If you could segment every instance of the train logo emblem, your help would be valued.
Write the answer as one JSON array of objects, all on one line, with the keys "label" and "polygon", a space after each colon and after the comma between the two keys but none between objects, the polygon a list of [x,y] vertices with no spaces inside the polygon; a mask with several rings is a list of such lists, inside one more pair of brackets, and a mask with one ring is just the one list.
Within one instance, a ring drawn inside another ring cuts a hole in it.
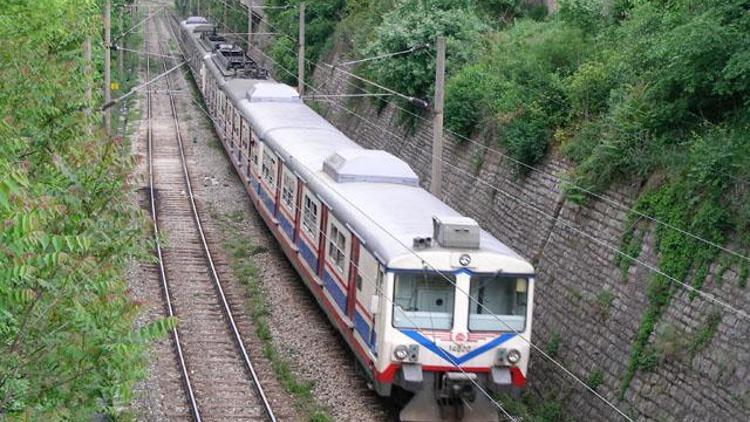
[{"label": "train logo emblem", "polygon": [[466,266],[470,265],[472,260],[470,255],[468,254],[464,254],[459,257],[459,264],[465,267]]}]

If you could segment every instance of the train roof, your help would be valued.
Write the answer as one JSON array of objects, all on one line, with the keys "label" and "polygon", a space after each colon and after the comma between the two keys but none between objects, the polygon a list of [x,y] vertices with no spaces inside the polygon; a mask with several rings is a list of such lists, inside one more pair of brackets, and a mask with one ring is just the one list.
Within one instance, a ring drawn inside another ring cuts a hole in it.
[{"label": "train roof", "polygon": [[[462,215],[419,186],[418,177],[406,163],[386,151],[364,149],[347,137],[322,117],[302,103],[251,102],[246,98],[241,104],[242,111],[259,137],[281,156],[288,166],[307,182],[339,219],[348,223],[367,248],[375,253],[387,264],[399,257],[413,253],[412,245],[414,237],[431,237],[433,229],[432,217],[458,217]],[[522,268],[524,273],[534,271],[523,258],[484,230],[480,232],[480,251],[502,255],[516,263],[515,268]],[[336,175],[324,169],[324,164],[333,157],[346,177],[337,182]],[[447,248],[433,247],[429,251],[454,251]],[[418,250],[420,255],[426,250]]]},{"label": "train roof", "polygon": [[[433,233],[433,217],[460,217],[461,214],[419,186],[419,178],[406,163],[386,151],[363,149],[303,102],[294,88],[269,80],[234,78],[221,72],[209,57],[204,57],[204,62],[219,82],[220,87],[249,122],[258,137],[275,151],[295,173],[303,179],[340,220],[346,222],[354,233],[383,264],[390,265],[394,260],[416,254],[429,263],[434,253],[457,252],[453,249],[434,246],[417,250],[412,247],[414,237],[430,237]],[[511,272],[532,273],[534,268],[522,257],[484,230],[480,230],[480,251],[500,256]],[[183,25],[192,32],[190,25]]]}]

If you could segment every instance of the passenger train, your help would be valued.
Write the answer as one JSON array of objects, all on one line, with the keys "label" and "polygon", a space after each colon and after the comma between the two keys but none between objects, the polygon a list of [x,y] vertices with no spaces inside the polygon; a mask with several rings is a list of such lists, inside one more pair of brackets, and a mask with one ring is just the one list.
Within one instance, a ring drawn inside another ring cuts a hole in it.
[{"label": "passenger train", "polygon": [[222,37],[204,17],[190,17],[180,23],[181,45],[219,136],[256,209],[319,304],[350,347],[379,395],[409,397],[399,416],[404,421],[460,420],[469,421],[497,421],[499,412],[489,394],[523,387],[526,382],[532,321],[534,270],[530,263],[468,219],[420,187],[418,175],[403,161],[385,151],[364,149],[307,106],[293,87],[272,81],[240,48]]}]

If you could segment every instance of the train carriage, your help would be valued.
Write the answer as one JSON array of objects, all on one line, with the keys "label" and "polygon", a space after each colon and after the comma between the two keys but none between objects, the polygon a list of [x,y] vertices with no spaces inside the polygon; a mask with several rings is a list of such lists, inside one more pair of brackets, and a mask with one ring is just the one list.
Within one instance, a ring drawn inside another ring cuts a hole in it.
[{"label": "train carriage", "polygon": [[524,386],[529,357],[534,281],[533,266],[480,227],[420,187],[418,177],[406,163],[385,151],[364,149],[303,103],[293,88],[270,80],[253,78],[223,66],[204,40],[212,27],[202,18],[192,17],[181,23],[181,39],[192,69],[228,156],[245,184],[251,200],[303,280],[359,360],[379,394],[387,396],[403,390],[414,396],[401,412],[401,420],[416,421],[460,419],[470,421],[497,421],[497,411],[485,393]]}]

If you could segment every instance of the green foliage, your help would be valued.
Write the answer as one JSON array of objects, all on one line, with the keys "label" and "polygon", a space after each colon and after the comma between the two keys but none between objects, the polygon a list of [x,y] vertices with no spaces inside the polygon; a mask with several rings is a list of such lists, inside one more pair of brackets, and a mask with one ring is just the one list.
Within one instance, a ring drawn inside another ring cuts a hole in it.
[{"label": "green foliage", "polygon": [[526,391],[521,394],[520,399],[502,394],[495,397],[509,413],[519,420],[535,422],[563,422],[572,421],[573,419],[564,414],[561,401],[554,397],[546,397],[541,399]]},{"label": "green foliage", "polygon": [[383,16],[382,22],[375,28],[371,41],[361,49],[360,54],[364,57],[376,56],[400,51],[417,46],[428,46],[412,53],[374,62],[369,62],[363,69],[366,74],[383,84],[406,95],[420,98],[432,96],[435,71],[434,45],[437,35],[446,36],[446,66],[448,73],[473,59],[481,43],[480,33],[487,28],[467,1],[425,0],[416,2],[401,0],[396,2],[394,8]]},{"label": "green foliage", "polygon": [[599,368],[594,368],[589,374],[587,378],[586,383],[591,389],[596,390],[604,381],[604,375],[603,371]]},{"label": "green foliage", "polygon": [[275,63],[273,64],[276,77],[282,82],[292,85],[297,84],[297,73],[296,73],[298,65],[297,57],[292,53],[296,47],[293,41],[285,37],[280,37],[275,40],[270,49],[270,55]]},{"label": "green foliage", "polygon": [[692,339],[688,346],[689,353],[693,354],[705,348],[714,337],[718,329],[718,327],[722,319],[722,313],[715,311],[708,315],[708,317],[704,323],[699,329]]},{"label": "green foliage", "polygon": [[615,297],[613,292],[607,288],[603,288],[595,297],[593,301],[593,309],[598,316],[601,320],[605,320],[609,317],[610,309]]},{"label": "green foliage", "polygon": [[551,358],[556,358],[558,355],[560,346],[560,342],[561,338],[558,332],[555,331],[551,334],[546,346],[545,351]]},{"label": "green foliage", "polygon": [[[273,27],[271,30],[281,32],[275,38],[271,47],[271,57],[279,63],[275,67],[275,74],[283,81],[291,84],[296,83],[296,76],[292,76],[280,68],[282,67],[296,74],[297,70],[297,47],[294,41],[298,39],[299,29],[299,8],[300,0],[271,0],[264,3],[268,6],[291,6],[287,8],[270,8],[265,10],[267,18]],[[306,6],[305,35],[305,58],[311,63],[315,63],[330,47],[337,23],[341,18],[346,4],[345,0],[308,0],[304,2]],[[312,65],[308,63],[306,71],[311,73]]]},{"label": "green foliage", "polygon": [[[598,25],[595,42],[598,52],[569,78],[567,92],[577,116],[598,121],[599,140],[587,148],[588,152],[571,157],[582,164],[577,169],[580,184],[596,190],[605,189],[612,181],[622,179],[638,180],[647,177],[655,170],[670,165],[671,152],[682,148],[694,131],[705,130],[704,122],[718,123],[729,118],[745,107],[750,85],[743,83],[747,77],[736,63],[747,51],[749,20],[739,12],[742,2],[732,1],[718,7],[712,2],[675,1],[667,10],[656,2],[643,2],[625,7],[619,25]],[[605,11],[575,14],[565,6],[560,10],[563,20],[591,31],[591,25],[579,22],[575,17],[588,16],[599,22],[608,22],[602,16]],[[576,1],[577,5],[590,2]]]},{"label": "green foliage", "polygon": [[[478,124],[494,127],[501,143],[512,157],[526,164],[534,164],[543,157],[549,145],[554,129],[567,120],[567,113],[560,108],[565,102],[562,79],[573,70],[578,56],[585,53],[580,46],[584,44],[581,31],[558,24],[548,24],[529,21],[519,21],[511,28],[490,38],[490,46],[478,63],[465,66],[449,78],[446,88],[446,126],[463,136],[470,136]],[[518,167],[522,171],[527,171],[527,167]]]},{"label": "green foliage", "polygon": [[[100,46],[100,9],[94,1],[41,0],[32,2],[1,2],[4,18],[0,20],[0,78],[3,82],[0,99],[0,221],[5,222],[0,228],[0,372],[0,415],[12,420],[90,420],[96,412],[116,416],[131,399],[133,385],[142,374],[144,342],[163,333],[172,321],[160,322],[137,331],[132,327],[139,308],[128,296],[123,270],[130,259],[145,256],[143,225],[146,217],[130,203],[128,195],[132,188],[126,182],[134,161],[119,141],[107,139],[97,128],[99,115],[86,116],[86,87],[95,81],[82,75],[82,43],[87,36]],[[115,20],[115,31],[131,22]],[[94,47],[93,57],[102,57],[101,48]]]},{"label": "green foliage", "polygon": [[[470,137],[483,117],[487,113],[489,108],[487,91],[489,87],[488,76],[489,72],[482,64],[475,64],[463,68],[450,79],[446,86],[446,98],[450,99],[445,103],[445,114],[448,118],[445,124],[446,128],[464,137]],[[463,142],[462,138],[457,138],[458,142]]]},{"label": "green foliage", "polygon": [[625,231],[621,240],[620,249],[621,254],[616,254],[614,258],[614,263],[620,267],[622,280],[627,281],[630,267],[634,264],[634,260],[638,258],[641,252],[643,239],[645,235],[645,230],[635,227],[638,221],[639,216],[635,213],[629,213],[626,224],[629,229]]}]

